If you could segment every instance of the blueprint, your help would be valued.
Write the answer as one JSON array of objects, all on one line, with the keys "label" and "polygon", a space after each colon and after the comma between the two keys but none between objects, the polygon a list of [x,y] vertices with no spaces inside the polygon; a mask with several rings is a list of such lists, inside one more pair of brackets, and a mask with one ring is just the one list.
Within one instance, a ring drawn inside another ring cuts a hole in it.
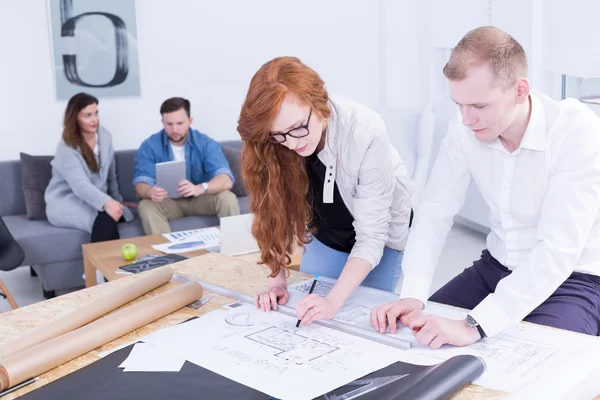
[{"label": "blueprint", "polygon": [[[567,363],[567,360],[576,359],[584,352],[600,351],[600,338],[576,334],[571,332],[525,323],[520,323],[493,337],[483,339],[470,346],[458,348],[444,345],[441,349],[433,350],[416,342],[412,333],[409,329],[399,324],[396,336],[413,343],[413,348],[400,353],[400,361],[424,365],[434,365],[459,354],[469,354],[481,357],[486,363],[486,371],[474,383],[485,387],[510,393],[517,391],[546,375],[556,375],[557,370],[566,369],[560,376],[573,375],[573,370],[578,371],[579,375],[584,375],[590,366],[584,367],[582,363]],[[336,321],[373,331],[370,322],[370,312],[373,307],[400,299],[397,294],[359,286],[335,317]],[[425,314],[436,314],[451,319],[459,320],[465,318],[467,311],[430,302],[424,311]],[[290,300],[287,305],[293,307],[302,297],[306,296],[313,280],[311,279],[289,286]],[[321,277],[312,292],[325,297],[336,280]],[[600,358],[597,363],[600,368]]]},{"label": "blueprint", "polygon": [[[400,326],[397,335],[414,343],[410,350],[400,350],[316,324],[295,329],[296,318],[275,312],[264,313],[250,304],[234,303],[226,310],[215,311],[181,325],[157,331],[143,340],[219,374],[277,398],[288,399],[318,397],[345,384],[398,361],[415,365],[435,365],[459,355],[468,354],[478,356],[486,362],[486,370],[474,383],[484,387],[518,395],[535,386],[536,394],[546,390],[543,398],[556,398],[561,392],[558,388],[567,390],[600,366],[600,338],[526,323],[518,324],[491,338],[486,338],[466,347],[444,346],[440,349],[433,350],[416,342],[410,329]],[[359,286],[334,319],[376,335],[370,325],[370,311],[373,307],[398,299],[396,294]],[[430,302],[423,312],[457,320],[463,319],[467,311]],[[293,307],[308,292],[312,279],[289,287],[290,299],[287,305]],[[335,282],[321,277],[314,293],[325,296]],[[309,386],[297,382],[311,382]]]},{"label": "blueprint", "polygon": [[[399,300],[399,295],[394,293],[363,286],[359,286],[353,293],[334,317],[335,321],[363,329],[369,335],[374,332],[370,321],[370,315],[373,308],[390,302]],[[307,295],[314,280],[310,279],[288,286],[288,290],[290,298],[286,305],[293,309],[300,300]],[[425,311],[425,314],[432,313],[443,315],[448,318],[461,319],[465,317],[466,312],[448,307],[441,307],[432,303]],[[335,280],[327,277],[321,277],[316,284],[313,293],[323,297],[327,295],[335,283]],[[411,330],[398,323],[398,328],[397,333],[392,336],[410,342],[414,341],[414,337]],[[392,335],[388,330],[387,335]]]},{"label": "blueprint", "polygon": [[217,310],[185,323],[155,332],[141,339],[145,342],[240,383],[280,399],[305,399],[318,397],[347,383],[394,363],[402,351],[345,333],[317,325],[295,328],[296,319],[277,312],[266,313],[249,304],[235,303],[226,310]]},{"label": "blueprint", "polygon": [[[398,300],[399,296],[394,293],[366,287],[360,286],[354,292],[348,299],[344,305],[336,315],[334,320],[357,327],[368,329],[372,330],[370,322],[370,314],[373,307]],[[299,283],[287,286],[290,297],[287,306],[294,308],[299,301],[307,295],[314,280],[310,279]],[[313,293],[320,296],[325,297],[329,292],[335,283],[335,280],[325,277],[321,277],[316,283]]]},{"label": "blueprint", "polygon": [[[579,356],[579,353],[600,348],[600,341],[595,337],[575,334],[571,332],[530,324],[520,323],[495,336],[481,340],[470,346],[459,348],[444,345],[441,349],[433,350],[420,345],[404,353],[402,360],[409,360],[418,363],[437,363],[459,354],[470,354],[478,356],[486,361],[486,372],[473,383],[486,387],[510,393],[520,390],[531,382],[566,366],[565,362]],[[582,368],[578,365],[569,364],[569,370],[581,368],[580,375],[586,373],[586,368]]]}]

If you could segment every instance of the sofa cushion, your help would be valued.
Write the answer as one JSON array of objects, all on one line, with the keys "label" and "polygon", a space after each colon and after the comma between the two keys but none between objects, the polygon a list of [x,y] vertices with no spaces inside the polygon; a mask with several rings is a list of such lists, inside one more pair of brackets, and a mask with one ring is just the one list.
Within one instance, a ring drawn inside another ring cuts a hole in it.
[{"label": "sofa cushion", "polygon": [[133,184],[133,180],[135,165],[135,155],[137,150],[121,150],[115,152],[116,170],[119,190],[125,201],[130,202],[136,202],[138,201]]},{"label": "sofa cushion", "polygon": [[15,239],[20,244],[24,251],[25,255],[25,259],[21,265],[31,265],[46,264],[74,260],[80,260],[82,257],[81,245],[90,242],[90,235],[86,232],[79,230],[55,227],[51,225],[48,221],[34,220],[30,220],[24,215],[15,215],[2,217],[5,223]]},{"label": "sofa cushion", "polygon": [[245,196],[243,197],[239,197],[238,199],[240,208],[240,212],[241,214],[245,214],[250,213],[249,204],[249,196]]},{"label": "sofa cushion", "polygon": [[222,146],[222,150],[227,160],[234,175],[235,181],[233,186],[232,191],[238,198],[241,197],[247,196],[247,194],[242,181],[241,172],[241,150],[237,148],[226,146]]},{"label": "sofa cushion", "polygon": [[224,140],[219,142],[222,147],[230,147],[235,149],[239,149],[241,150],[243,146],[243,142],[242,141],[238,139],[239,140]]},{"label": "sofa cushion", "polygon": [[26,215],[29,220],[47,220],[45,211],[46,207],[44,196],[45,191],[50,181],[52,174],[51,162],[54,156],[34,156],[24,153],[20,153],[21,176],[22,180],[22,188],[25,201]]},{"label": "sofa cushion", "polygon": [[10,161],[0,161],[0,180],[2,184],[2,190],[0,190],[0,215],[3,216],[26,214],[24,197],[23,196],[22,183],[20,167],[20,162],[17,160],[12,160]]},{"label": "sofa cushion", "polygon": [[38,276],[42,281],[43,290],[50,291],[59,290],[61,291],[66,290],[70,291],[85,287],[85,282],[83,278],[84,272],[83,263],[81,259],[75,260],[60,262],[49,264],[44,264],[44,266],[34,265],[32,267]]}]

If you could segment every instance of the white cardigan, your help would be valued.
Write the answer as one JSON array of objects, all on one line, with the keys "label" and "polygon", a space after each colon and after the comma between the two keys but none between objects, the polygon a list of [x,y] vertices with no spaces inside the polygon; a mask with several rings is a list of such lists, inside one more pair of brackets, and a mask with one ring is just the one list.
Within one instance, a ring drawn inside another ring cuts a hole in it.
[{"label": "white cardigan", "polygon": [[343,201],[354,218],[354,228],[356,232],[356,242],[349,256],[363,259],[370,263],[372,268],[379,264],[385,246],[398,250],[403,251],[407,240],[411,207],[411,196],[413,184],[398,152],[388,141],[384,122],[376,112],[362,105],[339,96],[330,95],[330,103],[331,115],[328,122],[327,141],[324,149],[317,154],[326,167],[326,174],[323,193],[323,202],[333,203],[334,183],[336,182]]}]

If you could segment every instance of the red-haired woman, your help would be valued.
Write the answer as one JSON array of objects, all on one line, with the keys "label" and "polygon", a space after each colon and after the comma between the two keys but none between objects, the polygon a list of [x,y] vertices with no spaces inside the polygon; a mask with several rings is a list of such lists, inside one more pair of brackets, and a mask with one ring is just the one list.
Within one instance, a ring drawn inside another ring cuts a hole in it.
[{"label": "red-haired woman", "polygon": [[346,99],[328,94],[319,75],[295,57],[281,57],[272,60],[261,67],[253,78],[238,121],[238,130],[244,143],[242,154],[242,173],[245,186],[250,196],[250,209],[255,216],[253,232],[261,250],[262,261],[273,271],[268,280],[268,289],[256,297],[256,307],[268,311],[289,300],[285,267],[296,244],[305,247],[300,268],[302,272],[337,278],[337,282],[325,298],[313,294],[305,297],[297,305],[296,312],[304,325],[320,319],[332,319],[358,285],[362,284],[386,290],[394,290],[401,272],[401,259],[409,228],[412,183],[398,153],[388,142],[385,126],[379,115],[366,107]]}]

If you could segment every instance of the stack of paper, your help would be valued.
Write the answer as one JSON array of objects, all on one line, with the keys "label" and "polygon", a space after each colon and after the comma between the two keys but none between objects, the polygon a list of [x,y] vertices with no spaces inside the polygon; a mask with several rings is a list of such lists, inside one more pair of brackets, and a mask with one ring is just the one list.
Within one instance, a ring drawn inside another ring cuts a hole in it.
[{"label": "stack of paper", "polygon": [[162,235],[171,242],[152,246],[155,249],[167,254],[175,254],[211,248],[220,245],[220,230],[215,227],[186,231],[174,232]]},{"label": "stack of paper", "polygon": [[172,232],[163,234],[163,238],[164,237],[173,243],[192,240],[202,240],[206,242],[219,243],[220,241],[220,230],[215,227],[208,227],[210,228],[197,229],[193,230]]}]

